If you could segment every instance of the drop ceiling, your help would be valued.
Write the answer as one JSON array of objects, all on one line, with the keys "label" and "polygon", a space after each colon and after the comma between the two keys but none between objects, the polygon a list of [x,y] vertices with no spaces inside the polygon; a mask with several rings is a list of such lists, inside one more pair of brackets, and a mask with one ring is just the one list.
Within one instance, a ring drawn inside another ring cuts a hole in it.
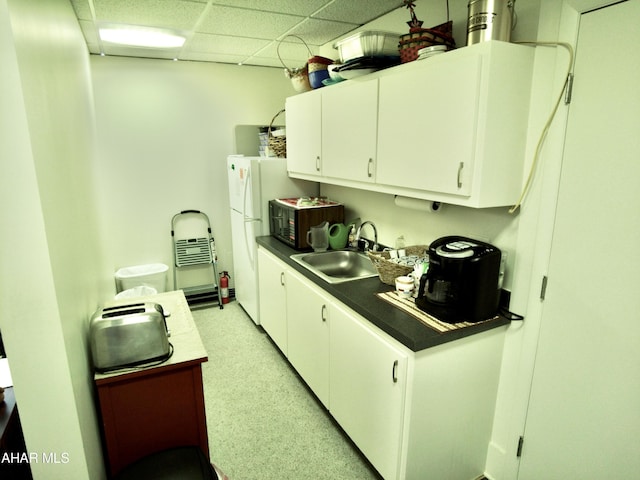
[{"label": "drop ceiling", "polygon": [[[312,54],[318,54],[321,46],[332,42],[385,14],[402,6],[404,2],[392,0],[152,0],[71,0],[91,54],[97,54],[229,63],[276,67],[301,67]],[[168,29],[185,35],[187,40],[181,48],[157,49],[123,46],[100,41],[98,26],[113,23]]]}]

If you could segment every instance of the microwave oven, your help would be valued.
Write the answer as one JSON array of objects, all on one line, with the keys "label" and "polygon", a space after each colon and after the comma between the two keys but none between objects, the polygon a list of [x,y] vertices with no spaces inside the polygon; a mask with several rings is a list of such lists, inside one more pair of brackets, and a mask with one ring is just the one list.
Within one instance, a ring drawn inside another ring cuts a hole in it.
[{"label": "microwave oven", "polygon": [[344,223],[344,206],[340,203],[322,198],[287,198],[269,200],[269,222],[271,235],[297,250],[312,249],[307,240],[307,233],[312,226],[316,226],[326,221],[330,224],[337,223]]}]

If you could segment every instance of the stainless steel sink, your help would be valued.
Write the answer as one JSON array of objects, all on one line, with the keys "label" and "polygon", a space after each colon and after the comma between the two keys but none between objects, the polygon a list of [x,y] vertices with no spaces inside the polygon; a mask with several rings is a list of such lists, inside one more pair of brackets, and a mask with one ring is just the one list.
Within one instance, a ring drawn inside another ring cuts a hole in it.
[{"label": "stainless steel sink", "polygon": [[374,265],[364,253],[348,250],[333,251],[306,253],[292,255],[291,259],[306,268],[326,281],[330,283],[337,283],[376,276],[378,275]]}]

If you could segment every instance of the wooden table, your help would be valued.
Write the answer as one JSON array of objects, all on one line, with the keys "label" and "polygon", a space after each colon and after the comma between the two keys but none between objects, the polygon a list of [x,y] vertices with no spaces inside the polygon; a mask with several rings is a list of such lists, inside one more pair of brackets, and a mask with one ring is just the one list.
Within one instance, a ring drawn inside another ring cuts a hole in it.
[{"label": "wooden table", "polygon": [[105,374],[96,374],[94,378],[98,394],[103,434],[106,450],[109,473],[114,476],[125,466],[149,454],[169,448],[194,445],[199,446],[208,458],[209,454],[202,379],[201,364],[207,361],[207,354],[202,343],[182,290],[149,296],[111,301],[106,306],[114,306],[137,302],[153,302],[161,304],[165,312],[170,333],[169,340],[175,350],[170,359],[160,365],[141,369],[131,369]]}]

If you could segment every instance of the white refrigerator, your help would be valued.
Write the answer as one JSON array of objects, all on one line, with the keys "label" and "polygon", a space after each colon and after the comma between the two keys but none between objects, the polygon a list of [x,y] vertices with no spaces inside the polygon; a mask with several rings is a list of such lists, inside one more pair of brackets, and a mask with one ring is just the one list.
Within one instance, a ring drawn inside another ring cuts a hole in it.
[{"label": "white refrigerator", "polygon": [[239,155],[230,155],[227,160],[227,165],[230,199],[230,209],[233,250],[235,296],[237,301],[256,324],[260,325],[256,236],[270,235],[268,202],[273,199],[286,197],[317,196],[319,187],[317,183],[288,178],[286,166],[286,159],[270,157],[247,157]]}]

